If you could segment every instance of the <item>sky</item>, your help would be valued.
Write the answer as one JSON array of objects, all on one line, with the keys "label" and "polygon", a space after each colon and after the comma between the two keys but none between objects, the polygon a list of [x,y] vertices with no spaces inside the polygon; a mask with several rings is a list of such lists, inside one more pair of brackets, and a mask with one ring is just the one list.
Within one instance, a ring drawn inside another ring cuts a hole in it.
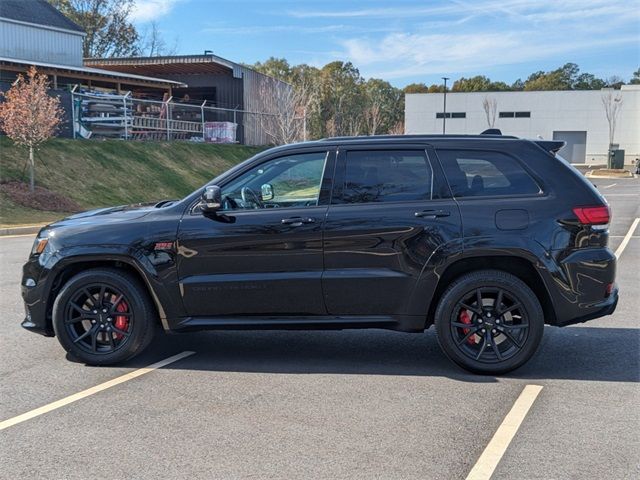
[{"label": "sky", "polygon": [[412,82],[442,83],[441,76],[456,78],[482,75],[510,83],[535,71],[556,69],[568,62],[578,63],[582,71],[604,78],[616,75],[628,80],[640,66],[640,0],[438,0],[434,1],[386,0],[137,0],[131,18],[142,32],[155,21],[168,46],[175,46],[178,54],[199,54],[207,50],[233,61],[251,64],[272,57],[284,57],[292,64],[306,63],[319,67],[334,60],[351,61],[365,78],[381,78],[400,88]]}]

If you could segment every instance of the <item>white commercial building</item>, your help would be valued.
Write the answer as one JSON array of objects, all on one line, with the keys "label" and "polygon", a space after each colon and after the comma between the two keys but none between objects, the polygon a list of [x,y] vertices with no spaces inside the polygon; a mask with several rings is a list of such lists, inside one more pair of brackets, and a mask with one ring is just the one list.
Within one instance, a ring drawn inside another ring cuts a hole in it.
[{"label": "white commercial building", "polygon": [[[492,126],[501,130],[504,135],[514,135],[519,137],[564,140],[568,145],[559,153],[573,163],[606,164],[609,139],[609,127],[602,98],[611,95],[613,100],[620,104],[613,143],[625,151],[625,164],[631,164],[635,158],[640,158],[640,85],[623,85],[621,90],[604,89],[600,90],[489,92],[474,92],[446,93],[446,134],[477,134],[489,128],[493,117],[490,107],[488,120],[485,104],[495,109],[495,120]],[[407,94],[405,106],[405,134],[437,134],[443,132],[444,112],[444,98],[442,93]]]}]

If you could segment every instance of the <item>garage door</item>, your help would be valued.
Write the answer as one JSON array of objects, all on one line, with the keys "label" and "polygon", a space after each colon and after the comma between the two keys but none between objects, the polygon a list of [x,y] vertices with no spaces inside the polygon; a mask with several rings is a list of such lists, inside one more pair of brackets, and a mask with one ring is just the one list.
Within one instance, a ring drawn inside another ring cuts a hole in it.
[{"label": "garage door", "polygon": [[586,145],[587,131],[553,131],[553,140],[560,140],[566,142],[566,146],[561,149],[558,153],[571,163],[578,163],[582,164],[586,162]]}]

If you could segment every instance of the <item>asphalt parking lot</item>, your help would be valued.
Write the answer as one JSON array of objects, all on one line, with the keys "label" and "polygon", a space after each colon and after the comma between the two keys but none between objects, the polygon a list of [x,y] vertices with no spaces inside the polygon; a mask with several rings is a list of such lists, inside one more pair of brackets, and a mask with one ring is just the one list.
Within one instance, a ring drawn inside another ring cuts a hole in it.
[{"label": "asphalt parking lot", "polygon": [[177,361],[0,430],[1,479],[36,478],[138,478],[256,478],[353,478],[452,479],[467,478],[527,385],[542,386],[493,473],[493,479],[640,479],[640,317],[640,225],[629,233],[635,219],[640,218],[640,179],[594,180],[612,206],[611,248],[619,253],[617,280],[622,291],[616,314],[568,328],[546,327],[543,343],[536,357],[521,369],[501,378],[470,375],[449,362],[439,350],[433,331],[418,335],[375,330],[331,332],[211,332],[162,336],[141,356],[118,368],[85,366],[68,360],[57,341],[24,331],[19,325],[24,313],[19,292],[20,270],[34,237],[0,237],[0,380],[0,423],[183,352],[196,352]]}]

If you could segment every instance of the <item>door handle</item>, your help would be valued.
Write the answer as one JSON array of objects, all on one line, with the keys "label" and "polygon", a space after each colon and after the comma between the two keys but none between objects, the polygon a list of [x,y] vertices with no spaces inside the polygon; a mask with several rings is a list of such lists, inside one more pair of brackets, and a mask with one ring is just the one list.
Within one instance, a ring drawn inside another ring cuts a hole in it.
[{"label": "door handle", "polygon": [[314,218],[306,217],[290,217],[292,218],[287,218],[280,220],[283,225],[297,226],[295,227],[300,226],[304,224],[308,224],[315,223],[315,219]]},{"label": "door handle", "polygon": [[431,219],[439,217],[446,217],[450,216],[450,211],[442,210],[426,210],[419,212],[415,212],[415,217],[422,218],[431,218]]}]

